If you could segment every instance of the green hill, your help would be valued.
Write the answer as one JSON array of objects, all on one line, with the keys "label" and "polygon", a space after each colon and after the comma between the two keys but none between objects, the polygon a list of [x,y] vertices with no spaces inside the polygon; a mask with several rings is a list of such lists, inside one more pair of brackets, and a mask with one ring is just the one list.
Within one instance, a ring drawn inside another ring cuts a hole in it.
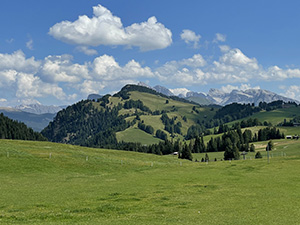
[{"label": "green hill", "polygon": [[216,153],[208,153],[209,157],[212,161],[207,164],[180,160],[175,156],[160,156],[148,154],[81,147],[77,146],[44,142],[0,140],[0,179],[1,183],[0,224],[134,224],[266,224],[297,224],[299,219],[299,198],[300,142],[292,140],[280,140],[275,142],[275,149],[268,165],[263,148],[265,142],[257,143],[257,150],[261,144],[263,159],[231,161],[213,161]]},{"label": "green hill", "polygon": [[[173,152],[182,152],[185,158],[190,158],[189,150],[195,153],[206,151],[212,152],[228,150],[234,152],[234,157],[238,160],[238,151],[248,151],[252,142],[274,139],[284,138],[284,134],[277,128],[268,127],[273,122],[293,118],[299,115],[297,104],[280,101],[269,103],[261,103],[257,106],[246,104],[240,104],[234,103],[223,107],[211,106],[201,106],[193,102],[176,97],[169,97],[142,86],[132,85],[126,85],[122,90],[113,96],[106,95],[96,101],[89,100],[81,101],[59,112],[53,121],[41,133],[51,141],[91,147],[117,149],[158,154],[169,154]],[[244,134],[240,129],[249,127],[250,131]],[[260,129],[255,129],[259,126],[265,126]],[[205,135],[204,139],[196,138]],[[291,132],[291,128],[285,127]],[[207,149],[203,144],[207,143]],[[238,129],[239,133],[233,132]],[[163,142],[158,146],[158,142]]]},{"label": "green hill", "polygon": [[[79,102],[59,112],[53,121],[41,132],[51,141],[89,146],[100,147],[112,145],[116,145],[118,141],[131,142],[140,142],[143,144],[157,143],[158,139],[155,136],[157,130],[161,130],[165,132],[169,139],[176,138],[183,140],[187,134],[188,128],[200,121],[211,120],[215,114],[215,108],[209,107],[204,107],[177,97],[171,97],[165,96],[147,88],[134,85],[126,85],[120,92],[113,96],[107,95],[96,101],[87,100]],[[133,128],[137,128],[139,123],[152,127],[154,132],[149,135],[144,135],[145,131],[140,132],[135,132],[136,136],[132,136]],[[169,119],[170,124],[165,125],[161,118],[164,113]],[[139,138],[141,134],[144,138]]]}]

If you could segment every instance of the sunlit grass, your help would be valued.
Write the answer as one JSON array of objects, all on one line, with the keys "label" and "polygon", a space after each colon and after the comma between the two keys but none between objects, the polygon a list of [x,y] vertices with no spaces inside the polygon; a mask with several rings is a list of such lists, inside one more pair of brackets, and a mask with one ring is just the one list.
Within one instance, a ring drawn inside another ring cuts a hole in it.
[{"label": "sunlit grass", "polygon": [[[276,150],[271,153],[275,154],[268,165],[266,157],[258,160],[221,161],[205,163],[198,163],[185,160],[180,160],[175,156],[159,156],[140,153],[86,148],[75,146],[43,142],[35,142],[0,140],[0,224],[7,224],[297,224],[299,217],[299,197],[300,141],[290,140],[284,140],[274,141]],[[215,157],[221,157],[222,153],[208,153],[211,160]],[[265,143],[258,143],[262,147],[256,149],[262,151]],[[283,157],[280,152],[286,153]]]}]

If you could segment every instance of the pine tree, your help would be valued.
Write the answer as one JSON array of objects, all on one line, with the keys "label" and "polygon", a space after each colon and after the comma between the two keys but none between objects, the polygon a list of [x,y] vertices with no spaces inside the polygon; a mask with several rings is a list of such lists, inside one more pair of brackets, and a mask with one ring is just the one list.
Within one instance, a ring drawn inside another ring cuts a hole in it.
[{"label": "pine tree", "polygon": [[188,145],[185,143],[181,154],[181,158],[183,159],[187,159],[192,161],[193,157],[190,149]]},{"label": "pine tree", "polygon": [[209,161],[209,157],[207,153],[205,155],[205,162],[208,162]]}]

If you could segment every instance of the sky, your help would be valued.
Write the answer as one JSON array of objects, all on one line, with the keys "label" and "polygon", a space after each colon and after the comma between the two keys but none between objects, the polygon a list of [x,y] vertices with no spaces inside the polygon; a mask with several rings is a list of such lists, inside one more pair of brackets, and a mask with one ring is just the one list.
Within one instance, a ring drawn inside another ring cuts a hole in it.
[{"label": "sky", "polygon": [[280,0],[204,0],[198,1],[184,0],[75,0],[55,0],[49,1],[29,0],[0,1],[0,106],[14,106],[22,104],[64,105],[71,104],[86,98],[90,94],[112,94],[118,91],[126,84],[136,84],[140,81],[152,86],[159,85],[165,86],[177,94],[192,91],[206,93],[212,88],[222,89],[225,93],[235,89],[243,90],[251,88],[259,88],[268,90],[300,101],[300,1]]}]

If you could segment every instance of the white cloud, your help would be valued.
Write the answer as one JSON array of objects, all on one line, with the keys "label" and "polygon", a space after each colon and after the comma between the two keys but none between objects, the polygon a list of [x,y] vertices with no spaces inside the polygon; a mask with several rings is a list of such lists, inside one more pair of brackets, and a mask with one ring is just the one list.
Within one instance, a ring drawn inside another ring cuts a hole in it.
[{"label": "white cloud", "polygon": [[53,96],[57,98],[58,99],[65,99],[66,97],[65,93],[64,93],[63,89],[55,84],[51,84],[47,83],[41,81],[39,77],[32,75],[34,74],[19,73],[18,76],[17,81],[17,85],[18,89],[15,95],[19,98],[31,98],[49,96]]},{"label": "white cloud", "polygon": [[186,96],[187,93],[191,91],[185,88],[177,88],[175,89],[170,89],[170,90],[173,94],[177,96],[181,94],[184,96]]},{"label": "white cloud", "polygon": [[186,29],[184,30],[183,30],[180,36],[182,40],[183,40],[188,44],[193,43],[194,48],[198,48],[199,44],[199,41],[201,37],[201,35],[196,35],[196,33],[190,30]]},{"label": "white cloud", "polygon": [[73,64],[72,61],[72,56],[68,55],[62,55],[60,56],[49,56],[44,59],[43,64],[41,68],[41,77],[44,81],[53,83],[54,82],[62,82],[73,83],[78,82],[83,78],[89,78],[89,74],[88,67],[87,65]]},{"label": "white cloud", "polygon": [[30,38],[26,43],[26,47],[30,50],[33,50],[33,40]]},{"label": "white cloud", "polygon": [[1,103],[6,102],[7,102],[7,99],[1,98],[0,97],[0,102],[3,102]]},{"label": "white cloud", "polygon": [[285,89],[285,93],[282,93],[280,94],[286,97],[294,99],[300,101],[300,86],[294,85],[292,85],[288,87],[284,87]]},{"label": "white cloud", "polygon": [[67,21],[63,21],[52,26],[49,31],[50,35],[57,39],[70,44],[89,46],[109,45],[113,46],[117,45],[134,46],[138,47],[143,51],[167,48],[172,42],[172,32],[162,24],[157,22],[156,17],[151,17],[145,22],[139,23],[135,23],[128,27],[124,27],[119,17],[113,15],[109,10],[99,4],[98,6],[93,7],[94,16],[91,18],[85,15],[81,16],[74,22]]},{"label": "white cloud", "polygon": [[33,57],[26,59],[25,54],[20,50],[18,50],[11,54],[1,54],[0,52],[0,70],[15,70],[19,72],[29,72],[29,73],[37,71],[41,63],[40,61],[36,61],[34,57]]},{"label": "white cloud", "polygon": [[240,86],[236,86],[230,85],[223,86],[219,89],[225,93],[229,93],[233,91],[234,90],[240,90],[244,91],[250,89],[260,89],[260,87],[259,86],[251,87],[251,85],[249,84],[241,84]]},{"label": "white cloud", "polygon": [[76,47],[76,50],[90,56],[92,55],[96,55],[98,54],[97,50],[88,48],[87,46],[80,46]]},{"label": "white cloud", "polygon": [[115,61],[114,57],[106,55],[102,55],[104,56],[97,57],[94,61],[92,65],[93,69],[93,75],[96,80],[112,81],[113,80],[117,81],[143,77],[154,77],[153,73],[149,67],[142,67],[139,63],[134,60],[129,61],[126,65],[122,67]]},{"label": "white cloud", "polygon": [[214,37],[213,43],[224,42],[226,41],[226,35],[218,33],[216,33],[215,38]]},{"label": "white cloud", "polygon": [[193,58],[184,59],[179,62],[180,64],[192,67],[202,67],[206,65],[206,61],[204,59],[200,54],[197,54],[192,57]]},{"label": "white cloud", "polygon": [[220,45],[219,47],[221,52],[224,53],[228,52],[231,48],[229,47],[231,46],[225,45]]},{"label": "white cloud", "polygon": [[95,94],[99,94],[99,91],[103,89],[105,86],[104,87],[103,83],[94,81],[92,80],[85,80],[83,83],[78,85],[78,89],[79,89],[81,93],[86,94],[86,95],[94,93]]},{"label": "white cloud", "polygon": [[6,86],[10,86],[11,84],[15,82],[17,74],[18,73],[14,70],[3,70],[5,71],[0,71],[0,87]]}]

